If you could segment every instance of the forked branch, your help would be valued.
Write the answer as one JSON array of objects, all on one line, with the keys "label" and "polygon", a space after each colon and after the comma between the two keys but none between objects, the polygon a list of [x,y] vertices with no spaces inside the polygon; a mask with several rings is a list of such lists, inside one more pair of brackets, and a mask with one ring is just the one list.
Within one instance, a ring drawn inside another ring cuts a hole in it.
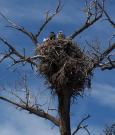
[{"label": "forked branch", "polygon": [[59,12],[60,14],[60,12],[62,9],[61,0],[58,0],[58,4],[55,10],[55,12],[50,15],[49,14],[49,10],[46,14],[46,17],[44,22],[41,26],[38,31],[35,35],[36,39],[37,39],[46,26]]},{"label": "forked branch", "polygon": [[102,71],[103,70],[110,70],[115,69],[115,61],[108,60],[111,62],[107,62],[103,64],[101,64],[99,65]]},{"label": "forked branch", "polygon": [[98,2],[99,1],[93,1],[91,2],[93,3],[88,5],[87,0],[86,2],[85,13],[87,14],[87,18],[83,26],[81,26],[81,28],[76,30],[73,32],[71,33],[73,34],[69,34],[71,35],[67,37],[70,39],[73,39],[80,34],[85,30],[91,26],[95,23],[102,17],[104,8],[104,2],[103,0],[101,8],[99,7]]},{"label": "forked branch", "polygon": [[[115,27],[115,23],[109,15],[105,9],[103,9],[103,11],[106,17],[109,22],[113,27],[114,29]],[[102,9],[102,7],[98,2],[98,6]]]},{"label": "forked branch", "polygon": [[[0,94],[0,100],[6,101],[7,102],[15,106],[20,109],[28,111],[31,114],[35,114],[37,116],[41,117],[50,121],[57,126],[59,126],[59,119],[54,117],[54,116],[50,114],[46,111],[45,110],[44,108],[43,110],[43,105],[40,105],[38,102],[39,98],[35,96],[32,93],[29,87],[28,88],[27,75],[26,75],[22,77],[21,76],[21,80],[18,80],[18,83],[16,82],[14,90],[13,87],[11,90],[7,90],[5,87],[1,87],[0,90],[1,91]],[[5,91],[5,96],[4,94]]]},{"label": "forked branch", "polygon": [[113,56],[111,55],[110,55],[113,50],[115,50],[115,43],[111,45],[102,52],[101,55],[97,56],[97,58],[94,64],[94,67],[99,67],[103,70],[107,70],[106,69],[110,70],[115,69],[115,60],[111,58]]},{"label": "forked branch", "polygon": [[102,54],[100,58],[100,62],[101,61],[105,58],[106,58],[106,56],[110,54],[115,48],[115,43],[111,45],[106,49],[105,50]]},{"label": "forked branch", "polygon": [[7,27],[15,29],[21,32],[27,36],[31,39],[35,46],[37,45],[37,40],[32,32],[28,32],[24,27],[17,24],[9,19],[3,14],[0,12],[0,15],[7,21],[9,25]]},{"label": "forked branch", "polygon": [[15,105],[15,106],[27,111],[32,114],[36,114],[34,115],[41,117],[50,121],[56,125],[57,126],[59,126],[59,120],[51,115],[47,113],[42,109],[29,106],[26,106],[28,105],[18,103],[7,98],[0,96],[0,99],[9,103],[13,105]]},{"label": "forked branch", "polygon": [[84,125],[83,123],[88,119],[90,118],[90,115],[87,115],[86,117],[81,120],[77,126],[76,130],[71,134],[74,135],[81,129],[84,129],[88,134],[89,135],[90,135],[90,133],[88,129],[87,130],[88,125]]},{"label": "forked branch", "polygon": [[22,63],[26,62],[32,65],[33,66],[37,67],[37,63],[33,60],[35,60],[42,57],[43,58],[45,57],[40,55],[34,56],[30,56],[32,57],[25,56],[25,51],[23,55],[18,51],[17,52],[16,48],[5,39],[1,37],[0,36],[0,41],[4,43],[3,44],[7,46],[8,48],[8,50],[6,52],[2,53],[2,55],[0,61],[1,62],[8,58],[12,60],[13,62],[12,66],[18,64],[18,63]]},{"label": "forked branch", "polygon": [[54,14],[53,12],[50,16],[49,10],[46,14],[46,17],[44,22],[39,29],[36,34],[32,34],[34,33],[28,31],[22,26],[17,24],[9,19],[3,14],[0,12],[0,15],[6,20],[9,25],[7,27],[15,29],[21,32],[30,38],[32,42],[33,42],[35,46],[37,46],[38,40],[37,39],[40,35],[41,33],[49,22],[61,11],[63,6],[62,7],[61,0],[58,0],[58,4],[54,12]]}]

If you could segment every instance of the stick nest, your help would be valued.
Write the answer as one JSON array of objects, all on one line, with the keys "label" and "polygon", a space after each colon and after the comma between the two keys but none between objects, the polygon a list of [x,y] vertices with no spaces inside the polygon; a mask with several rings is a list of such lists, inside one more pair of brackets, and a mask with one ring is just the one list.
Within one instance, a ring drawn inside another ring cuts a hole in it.
[{"label": "stick nest", "polygon": [[80,48],[75,42],[74,44],[71,40],[67,40],[65,39],[61,40],[55,39],[57,40],[51,40],[44,42],[39,46],[36,49],[36,54],[42,55],[43,57],[44,58],[40,58],[38,65],[38,69],[41,74],[44,75],[50,87],[53,91],[54,92],[59,94],[60,93],[63,91],[68,91],[71,95],[79,94],[84,91],[85,88],[90,88],[91,86],[92,70],[91,72],[92,63],[90,59]]}]

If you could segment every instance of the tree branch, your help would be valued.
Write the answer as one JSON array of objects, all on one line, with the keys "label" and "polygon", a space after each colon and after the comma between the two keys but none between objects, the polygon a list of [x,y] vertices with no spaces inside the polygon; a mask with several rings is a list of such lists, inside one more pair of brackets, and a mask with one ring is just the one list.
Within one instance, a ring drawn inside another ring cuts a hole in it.
[{"label": "tree branch", "polygon": [[13,22],[9,19],[3,14],[0,12],[0,15],[9,23],[9,27],[8,25],[7,27],[15,29],[21,32],[27,36],[31,39],[35,46],[37,46],[37,40],[32,32],[28,32],[23,26],[17,25],[17,24]]},{"label": "tree branch", "polygon": [[101,14],[100,16],[89,23],[84,24],[79,30],[77,30],[71,34],[68,38],[71,39],[73,39],[80,34],[85,30],[91,26],[96,22],[103,16]]},{"label": "tree branch", "polygon": [[50,121],[56,125],[57,126],[59,126],[59,120],[51,115],[45,112],[43,109],[31,107],[32,106],[27,106],[23,104],[20,104],[9,99],[4,97],[0,96],[0,99],[9,103],[16,106],[17,107],[18,107],[27,111],[32,114],[36,114],[35,115],[46,119]]},{"label": "tree branch", "polygon": [[110,59],[110,61],[103,64],[99,64],[99,66],[103,72],[105,70],[110,70],[115,69],[115,61],[111,61]]},{"label": "tree branch", "polygon": [[82,125],[84,122],[85,121],[90,118],[90,115],[88,115],[80,121],[76,129],[72,134],[73,135],[74,135],[81,129],[87,130],[85,131],[89,134],[87,135],[90,135],[90,133],[87,128],[88,125]]},{"label": "tree branch", "polygon": [[[115,23],[111,18],[107,12],[103,9],[103,11],[105,15],[107,18],[107,19],[109,22],[113,27],[114,29],[115,27]],[[98,6],[102,9],[102,7],[98,2]]]},{"label": "tree branch", "polygon": [[[87,12],[87,16],[88,15],[85,23],[80,29],[76,30],[69,36],[68,37],[69,39],[73,39],[80,34],[85,30],[91,26],[95,23],[102,17],[103,13],[104,5],[104,1],[103,4],[102,8],[98,8],[100,7],[97,5],[98,3],[96,0],[94,3],[95,6],[93,7],[90,6],[85,8],[87,8],[86,14]],[[95,11],[95,13],[92,13],[94,12],[90,10],[94,9]],[[101,11],[99,10],[101,9]]]},{"label": "tree branch", "polygon": [[[1,91],[0,96],[0,100],[6,101],[7,102],[11,104],[17,106],[15,107],[20,108],[27,111],[31,114],[35,114],[35,115],[46,119],[50,121],[56,125],[57,126],[59,126],[59,119],[56,118],[40,107],[44,105],[37,104],[39,103],[38,102],[35,95],[34,97],[31,93],[31,91],[29,87],[28,86],[27,77],[26,73],[24,76],[22,76],[20,81],[16,82],[15,87],[15,89],[8,90],[4,87],[1,87],[0,90]],[[7,96],[8,94],[9,98],[5,96]],[[4,93],[5,91],[5,95]]]},{"label": "tree branch", "polygon": [[58,4],[56,8],[54,13],[51,15],[49,15],[49,10],[46,14],[45,22],[41,25],[41,26],[38,31],[35,35],[36,39],[38,38],[38,37],[44,29],[49,22],[62,10],[61,0],[58,0]]},{"label": "tree branch", "polygon": [[[0,37],[0,42],[1,40],[4,44],[5,45],[9,48],[9,49],[8,53],[5,53],[0,62],[1,62],[7,58],[11,58],[12,59],[14,63],[13,64],[21,63],[26,62],[32,65],[37,66],[37,64],[30,58],[32,57],[26,57],[25,55],[21,55],[13,46],[14,45],[12,45],[8,42],[6,41],[8,40],[3,39],[5,38]],[[14,55],[18,57],[18,60],[15,59],[15,56],[14,59],[12,55]]]},{"label": "tree branch", "polygon": [[113,44],[106,49],[102,54],[100,58],[100,62],[101,61],[108,55],[115,49],[115,43]]},{"label": "tree branch", "polygon": [[[114,43],[111,45],[106,49],[102,52],[100,56],[97,55],[97,57],[94,61],[94,67],[97,68],[95,67],[100,67],[103,69],[101,70],[109,69],[113,69],[114,67],[114,60],[110,60],[109,55],[115,48],[115,43]],[[106,59],[110,61],[106,63],[104,62],[106,64],[103,64],[103,60]]]}]

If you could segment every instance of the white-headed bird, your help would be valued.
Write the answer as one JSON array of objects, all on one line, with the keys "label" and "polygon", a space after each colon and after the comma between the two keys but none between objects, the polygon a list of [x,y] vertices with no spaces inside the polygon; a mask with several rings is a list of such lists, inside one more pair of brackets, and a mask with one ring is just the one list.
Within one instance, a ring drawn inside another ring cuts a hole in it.
[{"label": "white-headed bird", "polygon": [[59,31],[57,35],[57,38],[60,39],[65,39],[65,35],[64,35],[63,31]]}]

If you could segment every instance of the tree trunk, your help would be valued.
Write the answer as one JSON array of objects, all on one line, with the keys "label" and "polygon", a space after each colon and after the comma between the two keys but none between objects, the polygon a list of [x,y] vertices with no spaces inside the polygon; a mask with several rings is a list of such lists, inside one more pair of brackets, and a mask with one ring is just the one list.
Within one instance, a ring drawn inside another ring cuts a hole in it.
[{"label": "tree trunk", "polygon": [[60,131],[61,135],[71,135],[70,120],[70,96],[64,95],[63,97],[62,95],[60,96],[58,95],[59,104],[58,108],[60,120]]}]

